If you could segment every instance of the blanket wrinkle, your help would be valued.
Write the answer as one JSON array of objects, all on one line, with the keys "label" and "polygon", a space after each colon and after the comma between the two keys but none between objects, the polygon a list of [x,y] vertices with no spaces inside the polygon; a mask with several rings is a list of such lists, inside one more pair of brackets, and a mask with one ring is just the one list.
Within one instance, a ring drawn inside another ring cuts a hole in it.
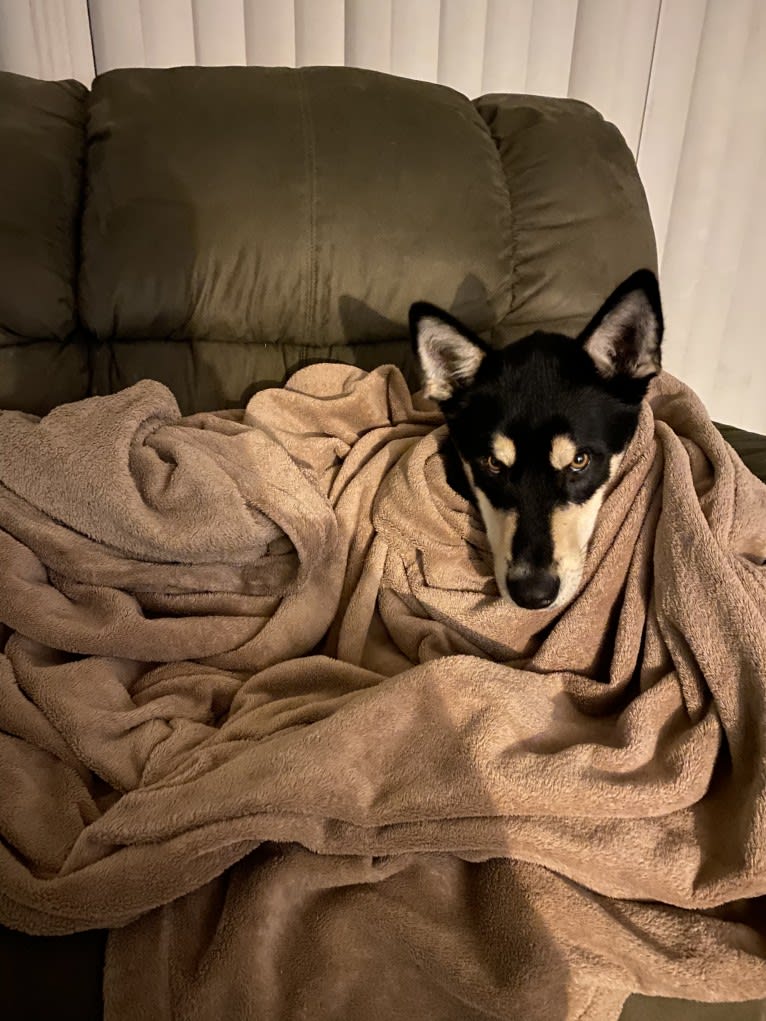
[{"label": "blanket wrinkle", "polygon": [[42,419],[6,411],[0,421],[0,922],[34,933],[111,927],[104,981],[106,1019],[257,1017],[266,1020],[389,1021],[420,1016],[447,1021],[524,1017],[526,1021],[615,1021],[630,991],[731,1001],[766,996],[766,794],[766,569],[766,486],[749,474],[688,389],[665,373],[653,383],[634,437],[599,515],[578,594],[560,611],[525,612],[498,599],[488,545],[479,517],[447,484],[440,454],[446,427],[433,404],[409,392],[398,369],[319,365],[298,371],[284,388],[259,392],[244,409],[181,418],[170,391],[148,380],[115,395],[64,406]]}]

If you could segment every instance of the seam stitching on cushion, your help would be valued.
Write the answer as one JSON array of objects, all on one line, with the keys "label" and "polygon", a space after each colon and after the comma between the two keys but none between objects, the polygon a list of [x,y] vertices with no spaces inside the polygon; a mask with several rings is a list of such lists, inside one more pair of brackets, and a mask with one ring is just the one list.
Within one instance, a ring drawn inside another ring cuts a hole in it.
[{"label": "seam stitching on cushion", "polygon": [[318,271],[316,233],[316,157],[313,125],[308,98],[304,85],[304,71],[300,69],[297,76],[302,125],[304,138],[304,160],[308,191],[307,203],[308,207],[308,261],[305,289],[304,335],[303,342],[314,338],[315,310]]},{"label": "seam stitching on cushion", "polygon": [[[508,256],[509,299],[508,308],[505,314],[501,316],[496,326],[492,328],[491,333],[508,320],[514,310],[516,293],[516,258],[518,247],[517,243],[515,209],[511,188],[510,175],[506,170],[500,149],[500,139],[493,130],[493,124],[497,117],[497,108],[494,109],[491,124],[473,103],[473,108],[479,121],[490,141],[496,154],[500,177],[504,187],[503,189],[507,199],[508,219],[506,245]],[[490,299],[494,297],[499,289],[495,289]]]}]

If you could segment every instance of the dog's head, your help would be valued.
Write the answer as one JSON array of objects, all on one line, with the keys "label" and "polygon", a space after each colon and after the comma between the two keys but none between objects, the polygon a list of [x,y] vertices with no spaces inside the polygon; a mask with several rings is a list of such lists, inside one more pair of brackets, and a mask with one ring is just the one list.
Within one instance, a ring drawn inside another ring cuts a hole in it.
[{"label": "dog's head", "polygon": [[449,481],[455,488],[479,507],[493,554],[496,580],[501,595],[527,610],[561,606],[573,597],[580,583],[587,550],[605,492],[636,429],[640,405],[652,377],[659,371],[663,322],[658,285],[653,273],[642,269],[617,288],[578,338],[539,332],[495,351],[451,315],[427,303],[415,303],[410,312],[410,323],[423,374],[425,394],[439,403],[449,428],[450,443],[445,446]]}]

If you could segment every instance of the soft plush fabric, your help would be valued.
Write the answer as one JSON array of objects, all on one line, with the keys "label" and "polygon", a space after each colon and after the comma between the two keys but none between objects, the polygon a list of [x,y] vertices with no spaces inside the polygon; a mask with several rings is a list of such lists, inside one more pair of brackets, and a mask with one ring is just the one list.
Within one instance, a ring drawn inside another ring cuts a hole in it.
[{"label": "soft plush fabric", "polygon": [[764,925],[765,848],[766,490],[741,464],[690,393],[668,376],[659,380],[599,521],[578,599],[560,613],[519,611],[497,599],[485,536],[474,513],[447,487],[437,449],[444,429],[434,408],[411,397],[398,370],[321,366],[299,372],[287,389],[259,393],[242,412],[180,419],[171,395],[155,382],[58,410],[42,420],[16,414],[0,415],[0,619],[3,623],[0,669],[0,832],[0,921],[32,932],[53,933],[113,925],[105,976],[107,1018],[137,1018],[440,1018],[615,1019],[630,990],[724,1001],[766,996]]},{"label": "soft plush fabric", "polygon": [[510,208],[498,153],[481,117],[465,97],[445,87],[349,68],[181,68],[111,72],[94,81],[88,128],[89,180],[84,213],[80,308],[85,322],[100,338],[217,340],[249,343],[284,342],[322,348],[330,335],[344,341],[402,339],[409,305],[424,291],[443,304],[453,304],[475,329],[488,329],[510,308]]}]

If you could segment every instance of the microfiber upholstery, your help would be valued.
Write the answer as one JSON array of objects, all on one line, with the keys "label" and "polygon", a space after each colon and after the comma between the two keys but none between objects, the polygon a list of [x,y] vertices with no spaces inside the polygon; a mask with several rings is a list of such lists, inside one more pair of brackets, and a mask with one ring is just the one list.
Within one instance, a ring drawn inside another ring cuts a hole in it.
[{"label": "microfiber upholstery", "polygon": [[725,439],[733,446],[749,469],[762,481],[766,482],[766,437],[758,434],[727,425],[719,425],[718,427]]},{"label": "microfiber upholstery", "polygon": [[317,360],[350,362],[368,370],[389,361],[399,365],[412,385],[417,379],[405,322],[409,303],[424,298],[449,309],[494,343],[502,344],[535,327],[576,328],[629,270],[655,264],[654,242],[646,204],[631,155],[618,131],[588,106],[573,100],[494,95],[473,102],[443,86],[350,68],[182,68],[119,70],[97,77],[90,92],[75,83],[45,83],[0,73],[0,144],[16,158],[0,167],[0,395],[4,406],[42,414],[63,401],[112,392],[148,376],[168,384],[185,413],[243,404],[255,389],[281,383],[295,369]]},{"label": "microfiber upholstery", "polygon": [[76,334],[76,281],[79,213],[82,181],[86,88],[75,82],[49,83],[8,73],[0,74],[0,250],[0,407],[31,410],[85,397],[89,383],[87,350]]},{"label": "microfiber upholstery", "polygon": [[510,310],[509,261],[510,212],[503,170],[486,125],[466,97],[443,87],[349,69],[181,69],[168,71],[136,70],[107,73],[94,83],[88,125],[88,182],[82,236],[81,311],[86,326],[110,348],[111,359],[132,376],[146,355],[135,351],[135,342],[182,342],[175,384],[183,387],[183,372],[196,400],[219,402],[222,396],[195,376],[217,377],[227,399],[238,396],[245,379],[281,380],[288,370],[308,359],[348,356],[350,346],[397,342],[397,362],[406,344],[408,306],[423,294],[454,309],[476,330],[488,330]]},{"label": "microfiber upholstery", "polygon": [[512,307],[493,335],[499,344],[516,339],[538,328],[577,334],[608,294],[637,268],[656,269],[656,247],[646,198],[631,154],[618,129],[587,104],[571,100],[505,94],[484,96],[475,103],[494,137],[505,175],[512,215],[511,260]]},{"label": "microfiber upholstery", "polygon": [[[90,105],[88,191],[83,224],[82,313],[86,324],[101,339],[162,338],[324,346],[328,339],[377,341],[402,336],[409,306],[424,290],[440,303],[453,304],[475,329],[486,329],[509,309],[507,242],[510,216],[502,171],[492,139],[470,102],[452,90],[368,72],[333,69],[209,69],[201,79],[197,68],[111,72],[95,82]],[[381,315],[377,320],[359,315],[358,303]]]},{"label": "microfiber upholstery", "polygon": [[417,380],[405,323],[410,302],[424,298],[449,309],[496,344],[539,326],[574,327],[631,270],[657,262],[651,223],[632,157],[619,132],[586,104],[564,99],[492,95],[474,103],[446,87],[349,68],[116,70],[96,79],[89,105],[87,190],[83,221],[79,311],[95,339],[92,354],[95,393],[107,393],[152,374],[170,386],[185,412],[241,404],[255,387],[279,383],[302,364],[331,359],[371,369],[389,359],[402,367],[411,384]]}]

